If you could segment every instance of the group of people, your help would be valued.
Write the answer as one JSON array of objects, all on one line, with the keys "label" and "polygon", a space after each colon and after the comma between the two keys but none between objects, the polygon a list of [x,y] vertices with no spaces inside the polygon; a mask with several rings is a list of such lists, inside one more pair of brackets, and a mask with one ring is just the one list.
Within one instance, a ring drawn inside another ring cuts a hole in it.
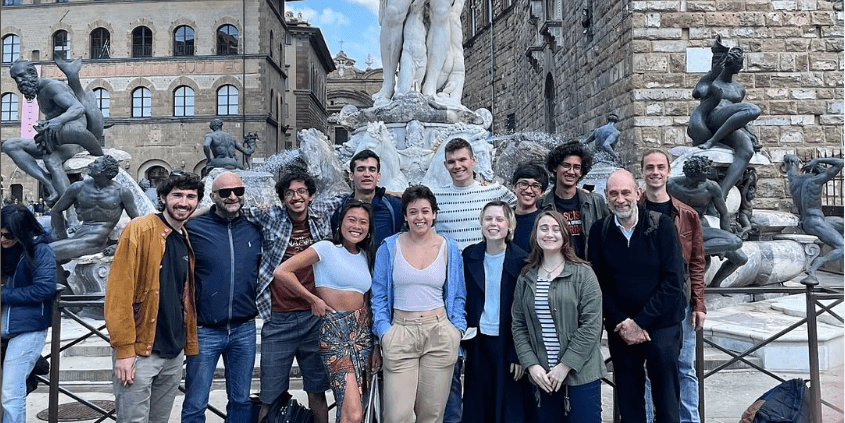
[{"label": "group of people", "polygon": [[[474,176],[475,157],[468,141],[455,138],[445,146],[445,163],[453,182],[443,187],[410,186],[398,197],[378,186],[381,165],[377,154],[365,149],[351,158],[348,173],[354,190],[347,195],[314,202],[316,183],[310,175],[294,170],[275,184],[282,206],[244,207],[245,185],[235,173],[223,172],[212,182],[210,211],[196,211],[205,188],[198,174],[175,171],[157,188],[161,212],[133,219],[120,236],[107,285],[104,314],[114,352],[114,390],[118,421],[168,421],[187,356],[182,422],[203,421],[216,364],[224,357],[228,422],[248,421],[252,406],[249,397],[256,352],[256,317],[262,317],[260,352],[260,397],[263,412],[290,387],[289,372],[295,357],[316,423],[329,421],[325,391],[331,388],[337,405],[336,422],[362,422],[372,375],[381,370],[384,383],[382,401],[385,422],[490,422],[601,421],[600,379],[607,374],[600,348],[603,322],[614,367],[620,412],[624,421],[645,421],[649,412],[661,421],[697,421],[697,382],[693,371],[694,331],[704,323],[704,262],[698,214],[666,193],[670,159],[661,150],[648,151],[643,157],[644,195],[628,171],[615,171],[607,181],[606,199],[576,187],[592,165],[592,155],[578,142],[562,144],[550,151],[544,167],[533,163],[519,166],[510,182],[513,190],[496,183],[479,183]],[[7,291],[19,287],[14,271],[7,272],[7,239],[37,239],[9,224],[3,209],[3,277],[14,276],[3,288],[3,337],[7,332]],[[20,266],[33,266],[33,242],[19,242]],[[11,400],[3,377],[3,409]]]}]

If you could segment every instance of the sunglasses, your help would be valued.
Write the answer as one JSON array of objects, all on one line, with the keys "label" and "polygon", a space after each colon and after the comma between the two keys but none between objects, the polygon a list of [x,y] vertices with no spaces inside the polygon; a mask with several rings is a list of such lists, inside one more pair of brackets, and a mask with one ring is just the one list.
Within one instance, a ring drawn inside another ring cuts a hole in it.
[{"label": "sunglasses", "polygon": [[233,193],[239,197],[244,195],[245,191],[245,187],[241,186],[241,187],[228,188],[224,188],[213,191],[222,198],[227,198]]},{"label": "sunglasses", "polygon": [[1,237],[8,240],[15,240],[16,238],[9,232],[0,232],[0,237]]}]

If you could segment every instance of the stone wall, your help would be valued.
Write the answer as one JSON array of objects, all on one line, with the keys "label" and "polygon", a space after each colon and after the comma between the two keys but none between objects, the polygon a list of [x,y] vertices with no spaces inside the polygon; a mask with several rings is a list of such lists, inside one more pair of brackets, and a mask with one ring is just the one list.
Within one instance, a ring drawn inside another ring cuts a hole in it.
[{"label": "stone wall", "polygon": [[[639,154],[645,149],[692,145],[685,131],[689,115],[699,102],[692,98],[692,88],[704,72],[687,61],[708,50],[718,33],[726,45],[741,47],[745,52],[744,70],[735,78],[747,88],[746,101],[759,105],[763,114],[751,125],[769,155],[777,162],[786,151],[805,156],[839,152],[843,142],[843,3],[819,0],[663,1],[600,2],[593,0],[532,2],[523,0],[510,7],[494,2],[493,26],[481,24],[479,7],[463,11],[467,73],[463,103],[471,109],[493,106],[495,132],[503,132],[511,113],[517,131],[550,131],[567,138],[586,136],[593,129],[605,123],[605,115],[612,111],[621,117],[617,126],[622,132],[617,148],[622,164],[637,173]],[[788,209],[782,174],[775,165],[760,169],[760,189],[755,207]],[[588,27],[582,26],[583,9],[589,11]],[[472,10],[476,13],[476,31],[470,27]],[[552,37],[556,25],[560,25],[559,36]],[[495,59],[491,76],[491,57]]]}]

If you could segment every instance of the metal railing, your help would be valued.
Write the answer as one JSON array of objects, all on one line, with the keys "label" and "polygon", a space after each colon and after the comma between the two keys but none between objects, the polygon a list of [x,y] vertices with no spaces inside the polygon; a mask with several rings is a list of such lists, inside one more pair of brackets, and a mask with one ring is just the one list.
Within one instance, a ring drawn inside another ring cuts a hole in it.
[{"label": "metal railing", "polygon": [[[61,381],[55,384],[50,381],[59,381],[61,353],[95,335],[109,343],[109,336],[103,332],[105,324],[94,327],[70,310],[81,307],[103,307],[103,295],[63,295],[64,286],[58,286],[56,298],[53,302],[51,352],[47,357],[50,362],[49,380],[38,375],[38,381],[49,386],[48,407],[48,423],[58,423],[59,392],[97,412],[100,416],[94,423],[102,422],[107,419],[116,420],[115,410],[106,410],[74,393],[61,385]],[[85,328],[88,332],[62,345],[61,342],[61,316],[69,318]],[[209,404],[208,410],[225,419],[226,414]],[[184,393],[184,387],[180,383],[179,390]]]},{"label": "metal railing", "polygon": [[[844,409],[821,399],[820,376],[817,317],[826,312],[839,321],[844,322],[843,317],[833,312],[833,307],[843,302],[843,288],[828,288],[806,283],[804,288],[771,287],[707,288],[707,294],[770,294],[774,293],[793,294],[804,294],[806,298],[806,316],[763,341],[742,352],[734,352],[704,337],[702,331],[696,332],[696,360],[695,365],[699,386],[699,412],[701,421],[705,421],[705,380],[737,362],[741,362],[750,367],[781,382],[786,380],[745,358],[757,351],[807,323],[810,393],[812,421],[820,422],[822,415],[822,404],[842,414]],[[705,344],[731,356],[728,361],[709,371],[704,370],[704,350]],[[822,304],[821,300],[832,300],[832,304],[826,305]]]},{"label": "metal railing", "polygon": [[[839,321],[845,323],[842,317],[832,309],[843,302],[843,289],[822,287],[807,284],[804,288],[773,287],[707,288],[707,294],[804,294],[806,298],[806,316],[763,341],[742,352],[735,352],[721,346],[715,342],[704,338],[702,330],[696,333],[696,358],[695,367],[699,382],[699,413],[702,422],[706,418],[705,395],[705,380],[736,363],[741,362],[757,371],[769,376],[780,382],[787,381],[746,358],[756,351],[772,343],[807,323],[809,367],[810,373],[810,390],[813,421],[821,421],[822,405],[844,414],[843,409],[821,398],[818,346],[817,317],[826,312]],[[58,395],[62,393],[102,415],[94,422],[101,422],[107,419],[117,420],[114,411],[105,410],[56,383],[50,381],[59,381],[60,360],[61,352],[70,348],[93,336],[97,336],[108,342],[108,335],[103,332],[105,325],[94,327],[69,309],[80,307],[103,307],[103,295],[61,295],[63,287],[59,287],[53,306],[53,321],[50,360],[50,380],[38,376],[39,381],[49,386],[49,403],[48,422],[53,423],[58,422]],[[61,318],[63,314],[88,330],[88,332],[64,345],[61,345]],[[705,371],[704,348],[705,344],[731,356],[728,361],[709,371]],[[613,410],[614,422],[620,421],[616,399],[615,383],[607,378],[601,379],[614,390]],[[226,414],[209,404],[207,409],[222,418],[226,418]],[[830,305],[821,304],[821,300],[832,300]],[[605,365],[609,364],[611,358],[606,358]],[[184,393],[184,387],[180,384],[179,390]]]}]

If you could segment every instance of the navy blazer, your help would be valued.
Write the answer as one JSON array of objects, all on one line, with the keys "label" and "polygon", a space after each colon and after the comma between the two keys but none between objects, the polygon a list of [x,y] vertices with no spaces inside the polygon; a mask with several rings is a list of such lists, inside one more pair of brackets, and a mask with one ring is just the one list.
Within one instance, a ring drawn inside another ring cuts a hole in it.
[{"label": "navy blazer", "polygon": [[[505,335],[505,354],[510,363],[519,363],[513,341],[511,308],[513,301],[516,281],[524,265],[528,254],[518,246],[509,242],[506,249],[501,281],[500,304],[500,320],[499,324],[500,336]],[[463,250],[465,280],[467,293],[466,297],[467,327],[478,327],[484,307],[485,297],[485,282],[484,259],[486,247],[486,240],[469,246]]]}]

